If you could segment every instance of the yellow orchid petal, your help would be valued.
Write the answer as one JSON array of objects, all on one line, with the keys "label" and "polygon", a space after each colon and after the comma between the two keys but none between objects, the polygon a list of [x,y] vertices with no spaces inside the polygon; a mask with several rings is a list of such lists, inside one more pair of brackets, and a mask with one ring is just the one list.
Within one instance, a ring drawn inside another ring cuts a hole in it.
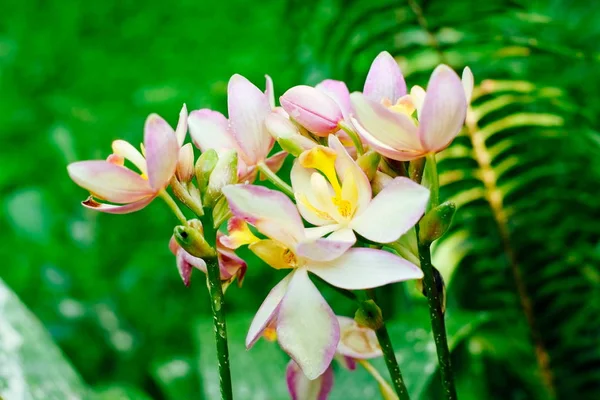
[{"label": "yellow orchid petal", "polygon": [[295,253],[277,241],[269,239],[265,239],[251,244],[248,248],[266,263],[275,269],[286,269],[298,267],[298,259]]},{"label": "yellow orchid petal", "polygon": [[356,178],[354,174],[355,170],[351,169],[348,169],[344,177],[342,185],[342,189],[341,198],[338,205],[338,203],[335,204],[338,206],[338,210],[343,217],[349,218],[353,216],[358,204],[359,192]]},{"label": "yellow orchid petal", "polygon": [[316,146],[310,150],[306,151],[300,155],[299,160],[300,163],[303,167],[316,169],[322,173],[332,185],[336,193],[340,194],[341,188],[336,174],[335,163],[337,153],[332,149],[322,146]]},{"label": "yellow orchid petal", "polygon": [[225,246],[231,249],[236,249],[244,245],[249,245],[257,242],[261,240],[253,234],[249,228],[248,224],[243,220],[236,217],[232,217],[228,222],[228,231],[230,233],[226,236],[222,236],[220,242]]}]

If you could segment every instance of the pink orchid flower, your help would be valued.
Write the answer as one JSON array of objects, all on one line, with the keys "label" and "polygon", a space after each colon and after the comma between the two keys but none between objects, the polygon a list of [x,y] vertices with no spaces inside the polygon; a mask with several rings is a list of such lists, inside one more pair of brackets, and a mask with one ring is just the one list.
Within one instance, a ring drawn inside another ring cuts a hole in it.
[{"label": "pink orchid flower", "polygon": [[[241,288],[247,268],[246,262],[236,255],[233,250],[224,246],[221,242],[223,235],[220,231],[217,234],[217,254],[219,263],[221,280],[228,286],[236,277]],[[191,275],[194,267],[206,274],[207,270],[206,262],[201,258],[193,256],[184,250],[177,242],[173,235],[169,242],[169,249],[176,257],[176,264],[179,273],[185,286],[189,286],[191,282]],[[203,228],[200,220],[188,220],[189,226],[196,226],[198,230]]]},{"label": "pink orchid flower", "polygon": [[[363,360],[375,358],[382,356],[382,351],[377,340],[375,332],[371,329],[359,326],[352,318],[341,316],[336,316],[340,327],[340,340],[336,352],[336,358],[342,367],[351,371],[356,370],[356,360]],[[333,367],[330,365],[322,375],[313,380],[309,380],[302,372],[298,365],[292,359],[288,364],[286,371],[286,381],[292,400],[326,400],[332,388],[334,380]]]},{"label": "pink orchid flower", "polygon": [[339,324],[333,312],[307,274],[312,273],[334,286],[349,290],[373,288],[395,282],[421,278],[422,272],[416,266],[397,256],[385,251],[367,248],[349,248],[353,243],[343,240],[308,238],[296,206],[283,193],[258,186],[248,185],[231,185],[222,189],[234,216],[252,225],[268,238],[251,243],[249,248],[268,264],[277,269],[292,269],[289,274],[273,288],[259,309],[251,325],[246,340],[246,346],[250,349],[268,327],[274,324],[280,345],[296,362],[309,379],[315,379],[327,369],[335,353],[340,337]]},{"label": "pink orchid flower", "polygon": [[[82,203],[85,207],[106,213],[121,214],[137,211],[145,207],[167,187],[171,178],[175,172],[178,160],[179,147],[176,133],[166,121],[156,114],[152,114],[146,120],[144,128],[144,148],[145,157],[128,142],[121,140],[114,141],[112,145],[113,153],[107,160],[100,160],[82,161],[69,164],[67,168],[69,175],[74,182],[91,193],[90,198]],[[124,166],[125,159],[131,162],[139,171],[138,173]],[[100,203],[94,199],[105,200],[119,205]]]},{"label": "pink orchid flower", "polygon": [[[355,114],[352,121],[359,134],[370,147],[385,156],[398,161],[409,161],[445,149],[459,133],[465,121],[467,107],[473,87],[473,76],[469,68],[465,68],[462,79],[447,65],[439,65],[431,75],[426,92],[419,86],[412,87],[410,95],[406,91],[406,84],[397,63],[389,53],[381,52],[372,64],[366,80],[363,93],[352,93],[351,99]],[[416,109],[418,125],[412,116]]]},{"label": "pink orchid flower", "polygon": [[319,146],[305,152],[296,159],[291,172],[291,180],[298,208],[304,219],[318,227],[308,229],[311,234],[318,237],[331,233],[331,239],[348,241],[352,243],[356,241],[355,232],[372,241],[380,243],[393,242],[415,225],[424,213],[429,199],[429,190],[405,177],[397,177],[384,188],[378,195],[373,198],[369,180],[358,164],[354,161],[336,136],[329,135],[329,147]]},{"label": "pink orchid flower", "polygon": [[191,112],[188,119],[189,128],[193,143],[203,152],[211,148],[219,152],[234,149],[238,154],[238,177],[241,182],[253,182],[256,177],[258,164],[264,162],[275,173],[281,166],[287,156],[287,152],[279,152],[270,157],[268,155],[274,144],[274,140],[266,128],[265,119],[272,111],[272,82],[267,76],[267,90],[265,94],[243,76],[236,74],[231,77],[228,86],[228,104],[229,120],[219,112],[208,109],[202,109]]}]

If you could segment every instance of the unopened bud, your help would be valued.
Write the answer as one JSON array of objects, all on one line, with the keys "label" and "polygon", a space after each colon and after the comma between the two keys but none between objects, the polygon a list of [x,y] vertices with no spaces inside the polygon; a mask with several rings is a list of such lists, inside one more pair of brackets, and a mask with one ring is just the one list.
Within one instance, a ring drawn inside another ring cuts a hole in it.
[{"label": "unopened bud", "polygon": [[282,149],[296,157],[304,151],[313,148],[317,144],[306,137],[302,136],[298,128],[294,123],[277,112],[273,112],[269,115],[268,115],[265,121],[267,129],[271,135],[275,138],[282,148]]},{"label": "unopened bud", "polygon": [[291,88],[281,96],[280,101],[281,105],[290,116],[292,118],[311,132],[319,136],[325,136],[338,130],[338,123],[343,120],[343,114],[338,104],[331,97],[319,90],[309,86],[300,85]]},{"label": "unopened bud", "polygon": [[378,171],[376,171],[372,180],[371,183],[372,188],[373,196],[377,195],[380,192],[390,183],[393,181],[393,178],[385,173]]},{"label": "unopened bud", "polygon": [[360,308],[356,311],[354,319],[360,326],[364,326],[376,331],[383,326],[383,318],[381,310],[376,303],[372,300],[366,300],[361,303]]},{"label": "unopened bud", "polygon": [[450,225],[457,206],[452,202],[445,202],[430,210],[422,219],[419,224],[419,240],[424,243],[430,243],[441,237],[446,232]]},{"label": "unopened bud", "polygon": [[222,195],[216,203],[213,209],[213,218],[214,228],[217,229],[227,220],[232,216],[231,212],[226,198]]},{"label": "unopened bud", "polygon": [[179,154],[178,161],[176,169],[176,173],[177,179],[181,182],[187,182],[191,181],[194,175],[194,153],[192,143],[188,143],[179,149]]},{"label": "unopened bud", "polygon": [[219,158],[217,152],[213,149],[209,149],[202,153],[198,159],[195,165],[195,173],[198,185],[199,190],[204,193],[208,185],[210,175],[215,168]]},{"label": "unopened bud", "polygon": [[213,207],[222,193],[222,188],[228,185],[237,183],[237,164],[238,160],[236,150],[229,150],[222,153],[214,169],[210,175],[208,186],[206,190],[204,204],[208,207]]},{"label": "unopened bud", "polygon": [[359,166],[367,176],[370,182],[372,181],[377,171],[380,160],[380,155],[374,151],[371,150],[358,157],[357,162]]},{"label": "unopened bud", "polygon": [[177,242],[183,249],[194,257],[203,258],[212,258],[216,257],[216,252],[208,243],[205,239],[201,230],[198,229],[191,226],[177,226],[174,230],[174,237]]}]

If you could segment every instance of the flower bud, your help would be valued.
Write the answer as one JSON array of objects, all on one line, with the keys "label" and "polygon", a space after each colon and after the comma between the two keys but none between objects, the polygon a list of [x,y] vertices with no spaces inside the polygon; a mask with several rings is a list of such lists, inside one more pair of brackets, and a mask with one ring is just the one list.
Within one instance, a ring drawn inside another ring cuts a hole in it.
[{"label": "flower bud", "polygon": [[222,193],[222,188],[228,185],[237,183],[237,161],[238,163],[237,152],[234,150],[229,150],[222,153],[214,169],[210,175],[208,185],[206,191],[204,205],[212,208]]},{"label": "flower bud", "polygon": [[174,237],[176,241],[183,249],[194,257],[203,258],[213,258],[217,255],[215,251],[208,243],[205,239],[201,230],[199,230],[191,226],[176,226],[174,230]]},{"label": "flower bud", "polygon": [[208,184],[209,178],[212,172],[215,168],[218,161],[218,156],[217,152],[213,149],[209,149],[202,153],[198,159],[195,165],[195,173],[198,185],[199,190],[204,193]]},{"label": "flower bud", "polygon": [[424,243],[430,243],[441,237],[446,232],[450,225],[456,209],[454,202],[445,202],[430,210],[422,219],[419,224],[419,240]]},{"label": "flower bud", "polygon": [[227,200],[223,195],[216,203],[213,209],[212,214],[213,218],[214,228],[217,229],[227,220],[232,216]]},{"label": "flower bud", "polygon": [[287,91],[281,96],[280,101],[281,105],[290,116],[301,125],[311,132],[319,136],[325,136],[338,130],[338,123],[343,120],[343,114],[338,104],[328,95],[310,86],[300,85],[292,88]]},{"label": "flower bud", "polygon": [[187,182],[191,181],[194,175],[194,155],[192,143],[188,143],[179,149],[179,155],[176,169],[176,173],[177,179],[181,182]]},{"label": "flower bud", "polygon": [[373,196],[375,196],[384,189],[387,185],[393,181],[393,178],[385,173],[378,171],[376,171],[372,180],[371,183],[373,194]]},{"label": "flower bud", "polygon": [[304,151],[316,146],[316,143],[309,139],[301,135],[296,125],[288,119],[283,116],[279,113],[274,112],[267,116],[265,121],[267,129],[271,135],[275,138],[282,148],[282,149],[296,157]]},{"label": "flower bud", "polygon": [[383,326],[383,318],[381,310],[376,303],[372,300],[362,301],[360,308],[356,311],[354,319],[360,326],[364,326],[369,328],[375,331]]},{"label": "flower bud", "polygon": [[369,181],[373,180],[377,171],[380,159],[380,155],[374,151],[371,150],[358,157],[357,162],[359,166],[368,177]]}]

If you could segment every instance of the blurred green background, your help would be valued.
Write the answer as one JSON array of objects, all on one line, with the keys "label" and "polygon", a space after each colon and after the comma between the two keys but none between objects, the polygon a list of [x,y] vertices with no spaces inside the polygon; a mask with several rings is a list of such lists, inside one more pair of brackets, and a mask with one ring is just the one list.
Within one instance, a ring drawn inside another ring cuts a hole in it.
[{"label": "blurred green background", "polygon": [[[447,281],[450,340],[461,399],[600,399],[600,209],[598,198],[600,177],[599,114],[600,14],[589,1],[421,0],[223,1],[184,0],[172,2],[3,0],[0,11],[0,226],[2,230],[0,284],[0,393],[5,400],[86,398],[127,399],[217,399],[214,352],[206,289],[198,273],[189,289],[182,286],[167,244],[176,221],[160,201],[135,214],[120,216],[102,215],[83,209],[79,203],[87,195],[67,178],[65,166],[71,161],[107,157],[112,139],[141,142],[144,117],[156,111],[174,125],[181,105],[186,102],[189,109],[209,107],[225,112],[227,80],[238,72],[264,89],[264,73],[273,77],[277,94],[298,83],[315,84],[325,78],[344,79],[352,90],[361,90],[370,61],[384,49],[396,56],[410,84],[425,84],[432,69],[441,61],[458,70],[470,64],[478,84],[471,123],[453,145],[440,156],[442,198],[454,201],[460,206],[450,233],[437,244],[434,261]],[[242,289],[231,288],[227,295],[236,396],[240,399],[286,399],[284,381],[285,355],[273,344],[261,342],[249,353],[242,346],[249,319],[280,275],[254,259]],[[404,374],[414,399],[438,399],[441,394],[426,310],[413,284],[385,288],[380,291]],[[377,399],[377,388],[364,372],[336,371],[335,399]],[[337,313],[351,315],[353,307],[331,292],[323,291]],[[387,376],[381,362],[374,363]]]}]

